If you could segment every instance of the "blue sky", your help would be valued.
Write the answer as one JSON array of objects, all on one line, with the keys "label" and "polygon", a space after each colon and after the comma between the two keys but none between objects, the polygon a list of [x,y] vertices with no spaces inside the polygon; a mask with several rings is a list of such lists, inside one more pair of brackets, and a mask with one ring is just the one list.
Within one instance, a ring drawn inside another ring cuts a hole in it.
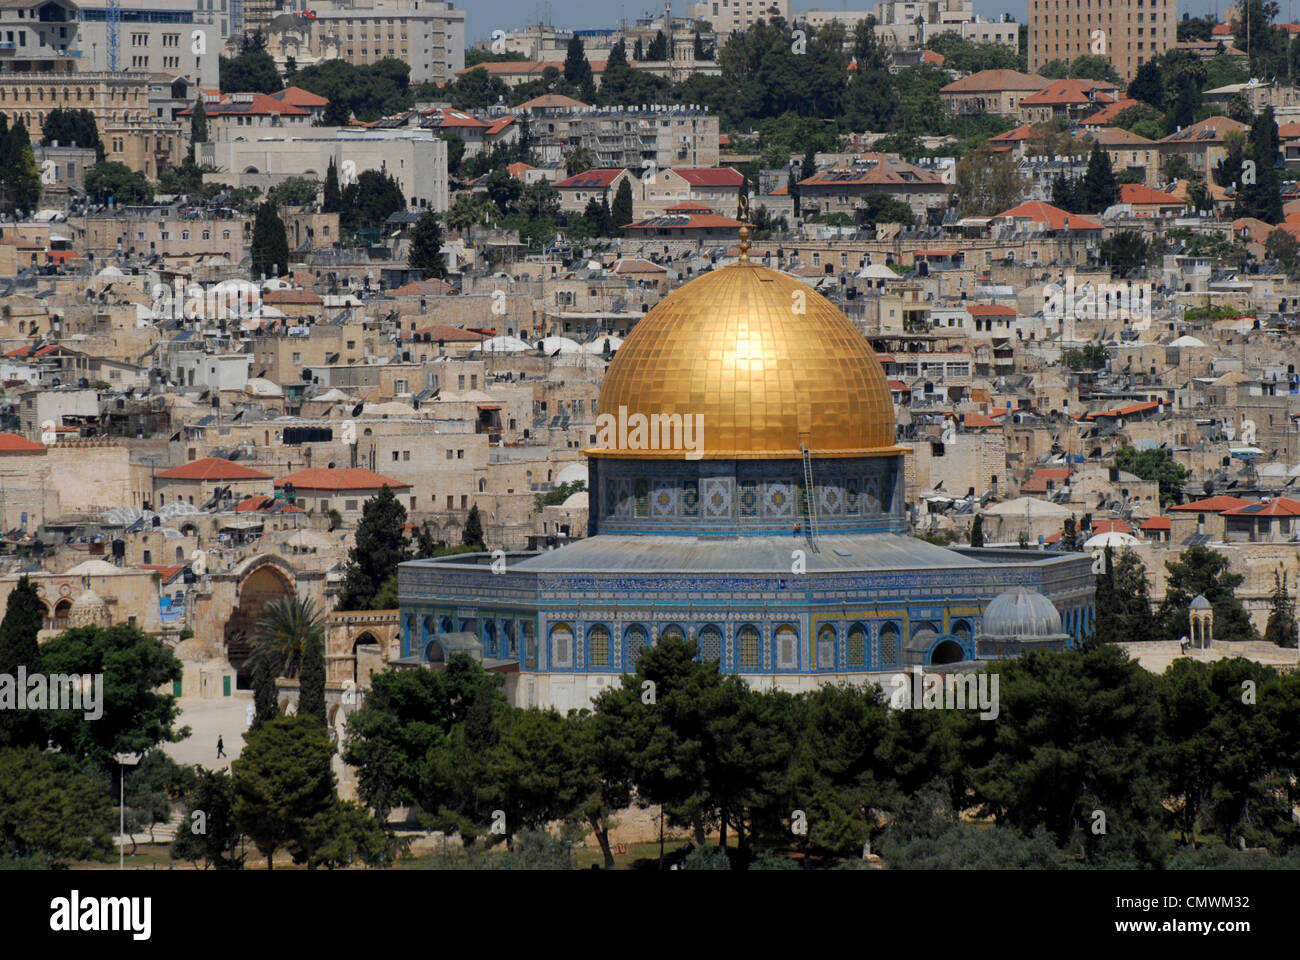
[{"label": "blue sky", "polygon": [[[488,39],[494,29],[510,30],[545,19],[549,8],[549,20],[558,27],[614,28],[620,19],[635,20],[651,11],[660,12],[663,4],[649,3],[645,0],[616,0],[595,4],[588,0],[550,0],[549,4],[536,0],[489,0],[477,3],[455,0],[456,5],[467,12],[467,44]],[[975,0],[975,10],[982,16],[996,18],[1006,11],[1023,23],[1026,15],[1026,3],[1003,0]],[[1178,13],[1188,12],[1195,16],[1217,9],[1214,0],[1180,0]],[[845,3],[832,0],[794,0],[794,9],[845,9]],[[867,0],[848,0],[847,9],[869,9],[872,3]],[[1296,0],[1279,0],[1284,19]],[[673,0],[674,11],[680,14],[686,10],[686,0]],[[1231,0],[1219,0],[1217,8],[1221,13],[1229,8]]]}]

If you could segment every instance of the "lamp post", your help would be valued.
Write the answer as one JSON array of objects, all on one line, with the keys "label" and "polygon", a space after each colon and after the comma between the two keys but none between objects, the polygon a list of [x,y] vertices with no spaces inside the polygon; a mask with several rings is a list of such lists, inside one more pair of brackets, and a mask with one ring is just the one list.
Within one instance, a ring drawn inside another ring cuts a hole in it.
[{"label": "lamp post", "polygon": [[125,828],[124,782],[126,766],[136,766],[139,762],[139,757],[134,754],[115,754],[119,769],[119,870],[124,870],[124,853],[126,836]]}]

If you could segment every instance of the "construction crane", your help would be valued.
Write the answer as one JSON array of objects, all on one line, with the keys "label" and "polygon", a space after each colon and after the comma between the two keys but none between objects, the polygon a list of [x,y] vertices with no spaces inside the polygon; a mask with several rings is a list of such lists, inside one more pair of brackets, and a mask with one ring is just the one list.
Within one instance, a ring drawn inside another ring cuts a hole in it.
[{"label": "construction crane", "polygon": [[106,16],[109,71],[115,73],[119,71],[119,40],[121,20],[121,13],[120,0],[107,0],[107,9]]}]

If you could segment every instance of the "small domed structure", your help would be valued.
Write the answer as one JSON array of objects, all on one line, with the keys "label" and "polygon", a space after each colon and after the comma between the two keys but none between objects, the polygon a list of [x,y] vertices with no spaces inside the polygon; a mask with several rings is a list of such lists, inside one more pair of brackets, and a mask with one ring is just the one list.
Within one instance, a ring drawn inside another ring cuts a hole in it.
[{"label": "small domed structure", "polygon": [[173,653],[178,660],[198,663],[218,658],[221,654],[209,643],[196,637],[191,637],[182,641],[174,648]]},{"label": "small domed structure", "polygon": [[1190,604],[1190,609],[1197,610],[1211,610],[1212,606],[1205,596],[1199,594],[1193,598]]},{"label": "small domed structure", "polygon": [[1040,593],[1020,585],[993,598],[985,610],[980,634],[976,639],[977,656],[982,659],[1016,656],[1031,649],[1064,650],[1068,645],[1068,635],[1063,631],[1060,613],[1050,599]]},{"label": "small domed structure", "polygon": [[98,627],[107,627],[111,625],[111,614],[107,602],[90,588],[86,587],[69,608],[68,619],[68,627],[73,628],[93,626]]}]

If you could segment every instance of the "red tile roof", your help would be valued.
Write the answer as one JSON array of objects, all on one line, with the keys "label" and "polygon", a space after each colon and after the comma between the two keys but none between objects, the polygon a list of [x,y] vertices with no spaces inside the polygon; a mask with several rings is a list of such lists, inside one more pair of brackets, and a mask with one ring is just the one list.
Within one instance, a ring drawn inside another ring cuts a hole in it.
[{"label": "red tile roof", "polygon": [[572,188],[592,188],[596,189],[609,188],[617,177],[626,171],[622,168],[594,168],[569,177],[555,184],[557,189]]},{"label": "red tile roof", "polygon": [[43,444],[30,441],[20,435],[6,432],[0,434],[0,453],[12,453],[43,452],[47,449]]},{"label": "red tile roof", "polygon": [[1252,503],[1253,501],[1226,495],[1217,495],[1209,498],[1182,504],[1170,506],[1169,511],[1219,513]]},{"label": "red tile roof", "polygon": [[995,304],[967,304],[966,309],[969,314],[973,317],[980,317],[999,316],[1014,317],[1018,315],[1015,309],[1003,305]]},{"label": "red tile roof", "polygon": [[1052,231],[1061,231],[1068,229],[1074,231],[1083,231],[1102,230],[1102,225],[1097,221],[1085,216],[1073,214],[1042,201],[1028,201],[996,215],[994,221],[1005,219],[1025,219],[1044,224]]},{"label": "red tile roof", "polygon": [[961,415],[961,422],[968,429],[999,427],[1000,425],[997,421],[977,412],[967,412]]},{"label": "red tile roof", "polygon": [[306,513],[304,509],[269,496],[261,495],[246,498],[237,504],[233,509],[238,512],[263,512],[290,513]]},{"label": "red tile roof", "polygon": [[1223,511],[1224,516],[1300,516],[1300,501],[1287,498],[1280,497],[1265,503],[1253,503]]},{"label": "red tile roof", "polygon": [[326,98],[320,96],[295,86],[289,86],[283,90],[271,95],[274,99],[281,100],[295,106],[305,108],[326,106],[330,101]]},{"label": "red tile roof", "polygon": [[320,305],[324,303],[321,296],[309,290],[292,289],[266,291],[262,296],[262,303],[269,305]]},{"label": "red tile roof", "polygon": [[38,346],[34,344],[20,347],[6,353],[6,357],[26,359],[40,357],[58,349],[58,344],[49,344]]},{"label": "red tile roof", "polygon": [[[1172,143],[1193,142],[1200,146],[1221,142],[1228,132],[1246,132],[1249,126],[1226,116],[1215,115],[1197,123],[1186,126],[1180,130],[1161,139],[1159,143]],[[1200,135],[1206,131],[1210,131],[1212,135],[1204,137]]]},{"label": "red tile roof", "polygon": [[388,478],[363,468],[309,468],[281,478],[275,481],[275,486],[280,489],[287,483],[292,483],[297,490],[377,490],[386,485],[394,490],[411,488],[411,484],[405,483]]},{"label": "red tile roof", "polygon": [[1050,81],[1038,75],[1025,74],[1009,69],[996,69],[979,71],[942,87],[939,93],[975,93],[1008,90],[1040,90],[1048,86]]},{"label": "red tile roof", "polygon": [[902,381],[896,380],[889,380],[888,383],[890,390],[896,392],[911,392],[910,387]]},{"label": "red tile roof", "polygon": [[1120,189],[1120,202],[1132,204],[1183,205],[1183,201],[1173,195],[1138,184],[1121,184]]},{"label": "red tile roof", "polygon": [[1105,518],[1101,519],[1094,519],[1091,526],[1091,534],[1095,535],[1112,532],[1132,535],[1133,531],[1131,526],[1123,520],[1115,518]]},{"label": "red tile roof", "polygon": [[1026,106],[1064,105],[1069,104],[1095,102],[1102,104],[1114,102],[1116,95],[1111,93],[1118,89],[1113,83],[1081,79],[1060,79],[1052,82],[1037,93],[1022,98],[1021,104]]},{"label": "red tile roof", "polygon": [[729,167],[723,168],[673,168],[673,172],[680,176],[693,186],[704,187],[740,187],[744,180],[743,176],[737,171]]},{"label": "red tile roof", "polygon": [[1159,531],[1171,529],[1171,521],[1170,517],[1158,516],[1149,519],[1145,521],[1140,525],[1140,529],[1146,531]]},{"label": "red tile roof", "polygon": [[1115,101],[1104,106],[1098,111],[1085,118],[1082,122],[1086,125],[1104,126],[1110,124],[1120,113],[1129,108],[1138,105],[1139,101],[1129,98],[1126,95]]},{"label": "red tile roof", "polygon": [[253,469],[242,464],[221,458],[207,457],[156,473],[155,479],[205,480],[245,480],[270,479],[271,475]]},{"label": "red tile roof", "polygon": [[1018,142],[1028,140],[1032,135],[1032,126],[1029,124],[1022,124],[1014,129],[998,135],[989,138],[989,142],[1006,143]]},{"label": "red tile roof", "polygon": [[[288,102],[263,93],[231,93],[222,95],[218,102],[206,102],[203,107],[207,117],[226,116],[274,115],[277,116],[309,116],[309,111]],[[181,111],[179,115],[188,117],[192,112],[192,107]]]},{"label": "red tile roof", "polygon": [[427,335],[430,341],[435,342],[440,340],[450,342],[480,342],[485,338],[480,334],[443,323],[435,323],[425,327],[417,329],[414,334],[422,339]]}]

